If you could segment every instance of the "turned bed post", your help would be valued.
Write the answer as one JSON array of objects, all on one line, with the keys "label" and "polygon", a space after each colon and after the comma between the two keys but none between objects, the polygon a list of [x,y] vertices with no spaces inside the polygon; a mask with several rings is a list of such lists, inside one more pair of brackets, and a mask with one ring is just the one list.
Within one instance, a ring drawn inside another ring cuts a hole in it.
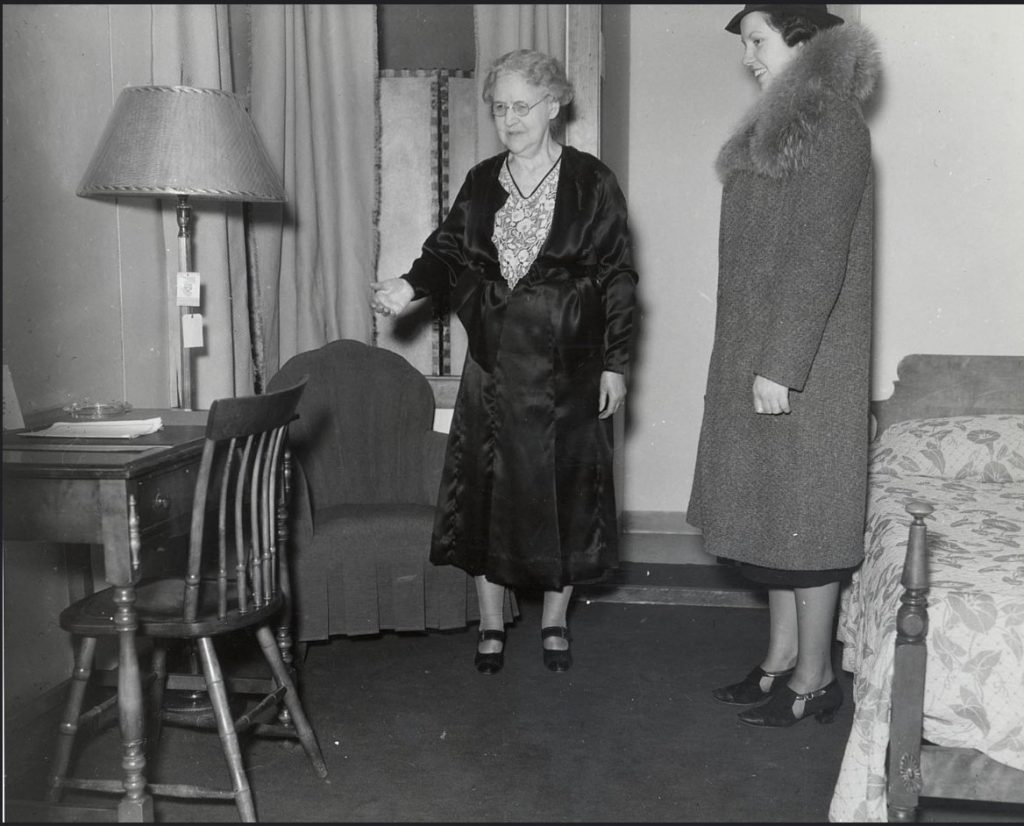
[{"label": "turned bed post", "polygon": [[888,820],[893,821],[911,821],[915,819],[922,784],[920,759],[926,660],[928,570],[927,555],[927,529],[924,519],[935,510],[931,504],[911,501],[906,507],[907,512],[913,517],[901,582],[904,591],[898,611],[893,674],[888,765]]}]

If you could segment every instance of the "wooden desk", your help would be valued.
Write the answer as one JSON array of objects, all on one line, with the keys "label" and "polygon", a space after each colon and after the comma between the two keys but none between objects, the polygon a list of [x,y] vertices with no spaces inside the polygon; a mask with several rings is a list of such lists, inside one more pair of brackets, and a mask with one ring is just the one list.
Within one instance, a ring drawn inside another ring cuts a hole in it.
[{"label": "wooden desk", "polygon": [[[3,437],[3,535],[5,540],[95,544],[103,547],[104,579],[116,589],[118,644],[118,697],[125,795],[118,807],[119,821],[153,820],[152,799],[146,790],[142,690],[136,646],[135,587],[143,548],[188,532],[195,480],[202,452],[206,411],[136,409],[118,418],[135,419],[161,416],[165,425],[162,431],[133,439],[48,439],[5,433]],[[53,415],[50,420],[67,418]]]}]

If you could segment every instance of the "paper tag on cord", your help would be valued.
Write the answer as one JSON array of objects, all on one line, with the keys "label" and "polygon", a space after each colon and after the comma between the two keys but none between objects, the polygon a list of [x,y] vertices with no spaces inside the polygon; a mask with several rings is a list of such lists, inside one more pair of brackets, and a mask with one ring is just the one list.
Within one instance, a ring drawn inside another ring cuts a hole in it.
[{"label": "paper tag on cord", "polygon": [[186,314],[181,317],[182,331],[182,346],[185,348],[199,348],[203,347],[203,315],[196,313],[194,314]]},{"label": "paper tag on cord", "polygon": [[176,290],[177,306],[181,306],[196,307],[200,305],[200,276],[198,272],[177,272],[177,286]]}]

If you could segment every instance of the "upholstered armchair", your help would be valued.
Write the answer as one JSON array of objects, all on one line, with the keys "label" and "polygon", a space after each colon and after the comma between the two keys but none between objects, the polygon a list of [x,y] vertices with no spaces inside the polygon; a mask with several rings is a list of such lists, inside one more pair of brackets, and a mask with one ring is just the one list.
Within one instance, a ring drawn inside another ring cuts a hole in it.
[{"label": "upholstered armchair", "polygon": [[437,495],[447,436],[433,430],[434,398],[427,379],[399,354],[352,340],[338,340],[291,358],[270,381],[268,390],[286,386],[305,374],[309,379],[289,436],[295,462],[292,498],[291,545],[293,608],[297,642],[322,640],[334,635],[367,635],[384,630],[409,631],[458,628],[480,619],[473,580],[456,567],[431,565],[428,558]]}]

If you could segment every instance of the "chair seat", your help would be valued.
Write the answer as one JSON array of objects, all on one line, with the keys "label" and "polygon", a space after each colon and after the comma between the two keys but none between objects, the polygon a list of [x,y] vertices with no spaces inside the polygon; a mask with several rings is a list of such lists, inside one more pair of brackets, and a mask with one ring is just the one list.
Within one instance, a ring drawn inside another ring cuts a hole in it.
[{"label": "chair seat", "polygon": [[[265,622],[283,608],[284,600],[280,594],[275,595],[267,604],[256,610],[250,603],[245,613],[239,612],[237,599],[233,593],[229,593],[226,617],[217,617],[217,591],[215,583],[204,583],[200,588],[200,597],[196,622],[185,623],[181,619],[185,585],[184,580],[171,578],[143,581],[136,586],[136,600],[134,604],[139,623],[138,634],[152,637],[188,639],[214,636]],[[117,635],[118,628],[114,621],[118,609],[114,599],[115,588],[108,588],[75,602],[60,614],[60,625],[65,631],[85,636],[102,636]]]}]

